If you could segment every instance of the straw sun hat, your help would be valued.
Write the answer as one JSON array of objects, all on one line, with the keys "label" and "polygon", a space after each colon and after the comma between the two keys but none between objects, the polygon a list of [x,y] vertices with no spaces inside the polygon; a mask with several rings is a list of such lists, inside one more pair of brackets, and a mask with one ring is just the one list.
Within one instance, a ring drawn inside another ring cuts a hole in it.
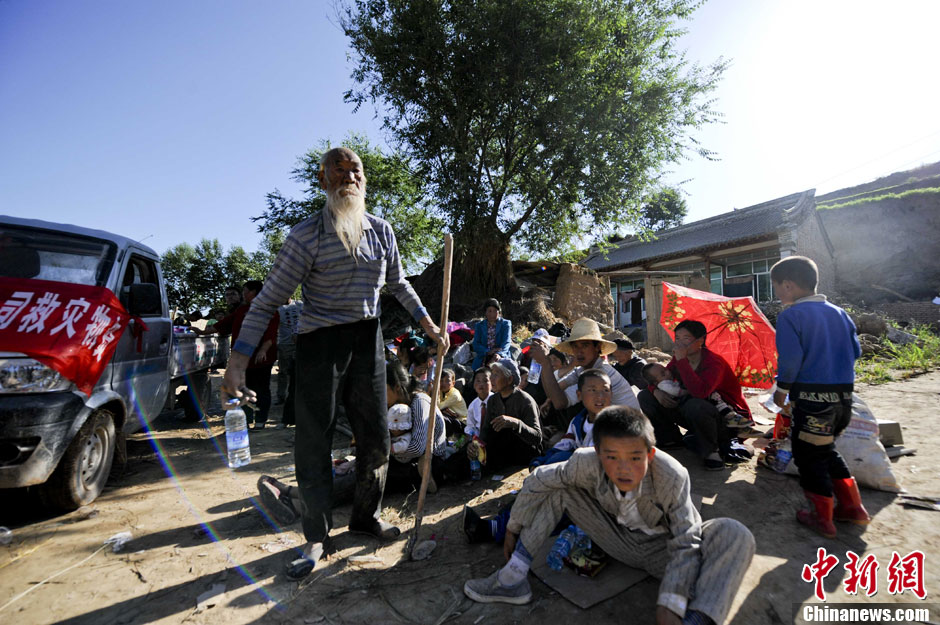
[{"label": "straw sun hat", "polygon": [[558,344],[557,349],[562,352],[568,354],[573,354],[571,343],[582,340],[595,341],[600,343],[601,351],[601,355],[607,355],[613,353],[617,348],[616,343],[607,340],[602,337],[597,322],[587,318],[580,318],[574,322],[568,339]]}]

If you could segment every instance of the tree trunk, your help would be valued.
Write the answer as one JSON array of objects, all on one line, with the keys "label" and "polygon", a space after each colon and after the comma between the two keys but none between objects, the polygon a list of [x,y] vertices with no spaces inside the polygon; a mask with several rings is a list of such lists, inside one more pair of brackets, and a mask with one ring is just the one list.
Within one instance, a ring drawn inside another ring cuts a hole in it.
[{"label": "tree trunk", "polygon": [[[494,227],[480,227],[477,223],[478,228],[454,234],[454,254],[451,299],[451,317],[457,321],[482,316],[481,306],[484,300],[491,297],[497,298],[505,308],[518,293],[513,276],[509,245],[505,235]],[[436,260],[415,281],[414,286],[433,319],[437,320],[440,312],[442,281],[441,260]]]}]

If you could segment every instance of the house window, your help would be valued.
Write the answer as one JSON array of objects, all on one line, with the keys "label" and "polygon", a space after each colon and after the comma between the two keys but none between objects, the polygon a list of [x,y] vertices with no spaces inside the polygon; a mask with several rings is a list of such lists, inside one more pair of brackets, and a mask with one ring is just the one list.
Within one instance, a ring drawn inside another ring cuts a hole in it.
[{"label": "house window", "polygon": [[722,281],[723,274],[721,266],[713,265],[710,268],[710,292],[721,295],[723,292],[723,279]]},{"label": "house window", "polygon": [[765,302],[773,299],[773,291],[769,276],[770,267],[779,259],[779,251],[774,249],[767,249],[727,258],[726,274],[728,278],[747,276],[756,276],[756,291],[755,295],[758,302]]}]

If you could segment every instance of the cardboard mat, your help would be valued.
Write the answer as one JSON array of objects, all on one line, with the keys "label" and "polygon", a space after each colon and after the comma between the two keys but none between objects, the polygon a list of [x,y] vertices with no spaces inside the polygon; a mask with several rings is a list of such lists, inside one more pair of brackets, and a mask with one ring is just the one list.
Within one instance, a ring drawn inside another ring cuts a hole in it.
[{"label": "cardboard mat", "polygon": [[561,571],[554,571],[548,567],[546,559],[554,541],[547,541],[534,555],[531,571],[543,582],[566,599],[580,608],[586,609],[617,595],[646,578],[648,574],[644,571],[630,567],[612,558],[608,562],[593,578],[581,576],[565,566]]},{"label": "cardboard mat", "polygon": [[[554,537],[542,545],[534,555],[531,571],[540,580],[573,604],[585,610],[621,593],[649,576],[645,571],[631,567],[612,558],[608,562],[593,578],[581,576],[568,567],[563,567],[561,571],[553,571],[547,564],[547,556],[554,543]],[[692,503],[697,510],[701,510],[703,499],[701,495],[691,493]]]}]

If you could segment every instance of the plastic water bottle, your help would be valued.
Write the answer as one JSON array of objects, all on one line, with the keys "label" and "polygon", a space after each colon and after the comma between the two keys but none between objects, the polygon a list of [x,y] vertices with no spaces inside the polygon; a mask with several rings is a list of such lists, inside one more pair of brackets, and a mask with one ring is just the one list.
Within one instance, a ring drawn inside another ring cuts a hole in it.
[{"label": "plastic water bottle", "polygon": [[550,568],[555,571],[561,571],[564,559],[571,553],[573,548],[586,549],[590,548],[590,538],[581,530],[573,525],[569,525],[569,527],[563,530],[555,542],[547,557],[547,563]]},{"label": "plastic water bottle", "polygon": [[482,477],[482,467],[481,462],[477,459],[471,459],[470,462],[471,480],[475,481],[479,481]]},{"label": "plastic water bottle", "polygon": [[533,360],[530,364],[530,367],[528,375],[528,382],[533,384],[537,384],[540,379],[541,368],[542,369],[541,365]]},{"label": "plastic water bottle", "polygon": [[792,458],[792,449],[789,439],[786,439],[781,441],[777,447],[774,464],[774,468],[778,473],[784,473]]},{"label": "plastic water bottle", "polygon": [[228,466],[234,469],[249,464],[251,459],[246,415],[241,407],[237,406],[226,411],[225,416],[226,439],[228,458]]}]

